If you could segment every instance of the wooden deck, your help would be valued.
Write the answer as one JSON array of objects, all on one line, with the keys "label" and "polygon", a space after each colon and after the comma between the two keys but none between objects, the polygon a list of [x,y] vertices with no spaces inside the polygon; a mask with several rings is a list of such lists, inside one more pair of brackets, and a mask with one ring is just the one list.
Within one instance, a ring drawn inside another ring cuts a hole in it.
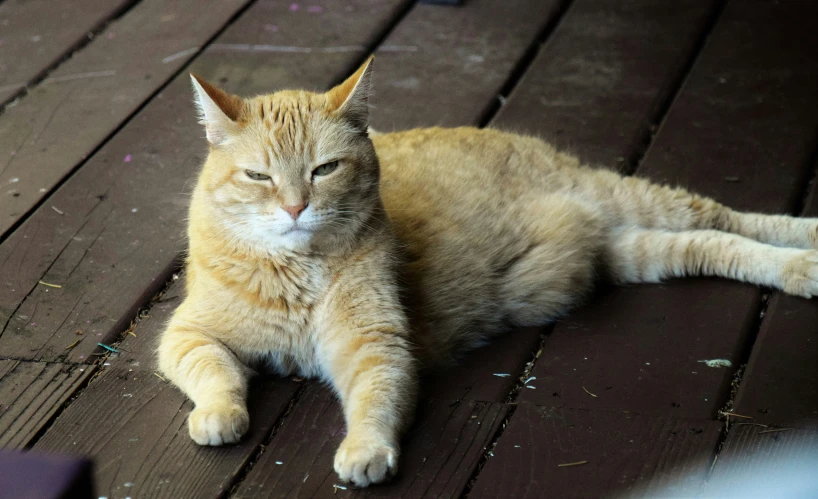
[{"label": "wooden deck", "polygon": [[[199,0],[77,0],[57,6],[50,0],[4,0],[0,12],[0,448],[87,455],[95,460],[96,493],[108,497],[597,497],[623,494],[697,496],[732,469],[818,441],[818,303],[719,279],[695,279],[599,291],[589,304],[554,326],[516,330],[438,378],[426,380],[416,423],[405,439],[400,474],[392,483],[360,491],[342,487],[332,469],[332,456],[345,431],[340,408],[327,387],[309,381],[257,378],[250,397],[251,431],[238,446],[199,448],[187,437],[186,418],[192,403],[156,374],[154,351],[157,334],[180,299],[179,266],[188,194],[207,147],[194,115],[188,72],[195,72],[235,93],[249,95],[290,87],[324,90],[343,79],[372,52],[377,53],[373,126],[384,131],[431,125],[491,126],[539,135],[588,161],[624,172],[690,188],[741,209],[818,216],[818,184],[813,183],[818,157],[818,3],[806,0],[513,0],[467,0],[459,7],[394,0],[309,1],[220,0],[203,9]],[[733,367],[707,367],[706,359],[729,359]]]}]

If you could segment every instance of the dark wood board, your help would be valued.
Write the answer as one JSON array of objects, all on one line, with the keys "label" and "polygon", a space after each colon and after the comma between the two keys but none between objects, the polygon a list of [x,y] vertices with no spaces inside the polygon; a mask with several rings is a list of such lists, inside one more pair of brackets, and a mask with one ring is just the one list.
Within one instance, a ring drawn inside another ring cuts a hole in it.
[{"label": "dark wood board", "polygon": [[214,497],[228,491],[236,474],[248,463],[254,453],[271,432],[278,417],[286,410],[299,384],[279,379],[256,379],[252,386],[249,406],[251,421],[250,431],[239,444],[219,447],[200,447],[188,435],[186,419],[193,406],[178,389],[149,372],[139,372],[121,368],[110,369],[90,384],[62,414],[36,444],[34,450],[55,453],[67,453],[93,456],[95,462],[94,479],[98,495],[112,498],[127,497]]},{"label": "dark wood board", "polygon": [[435,399],[446,400],[462,400],[496,402],[505,402],[513,389],[518,384],[528,362],[533,361],[541,342],[542,328],[527,327],[514,329],[502,336],[492,340],[490,344],[468,353],[455,365],[430,374],[424,378],[421,386],[424,396]]},{"label": "dark wood board", "polygon": [[818,80],[818,35],[813,22],[818,16],[818,3],[793,0],[774,2],[764,0],[730,1],[668,114],[636,175],[691,188],[701,194],[710,196],[736,209],[789,214],[800,200],[813,167],[813,154],[818,143],[818,112],[818,94],[810,82]]},{"label": "dark wood board", "polygon": [[[197,0],[180,0],[170,3],[160,0],[144,0],[111,24],[84,48],[62,64],[14,106],[6,110],[0,117],[0,179],[0,237],[44,197],[62,179],[78,165],[175,73],[246,4],[248,0],[231,0],[213,3],[208,9],[208,15],[202,15]],[[51,9],[68,12],[68,8]]]},{"label": "dark wood board", "polygon": [[703,497],[814,497],[816,488],[815,466],[818,455],[818,431],[801,429],[773,432],[762,427],[745,425],[731,427],[704,491]]},{"label": "dark wood board", "polygon": [[[485,449],[506,415],[507,407],[502,404],[466,401],[461,403],[439,400],[421,402],[417,422],[404,439],[398,476],[388,484],[357,490],[340,482],[333,470],[334,455],[345,434],[345,424],[339,403],[327,388],[314,384],[308,387],[256,464],[239,487],[236,497],[330,497],[334,495],[345,497],[457,497],[466,485]],[[346,488],[336,489],[336,484]]]},{"label": "dark wood board", "polygon": [[[788,69],[792,59],[779,57],[779,45],[809,55],[813,45],[798,45],[809,37],[818,38],[810,20],[818,4],[791,2],[788,10],[764,1],[731,4],[727,7],[676,100],[637,174],[682,185],[731,202],[742,196],[741,208],[783,212],[794,209],[809,170],[808,151],[813,151],[818,115],[805,113],[801,106],[818,107],[818,96],[802,75],[818,74],[818,59],[802,63],[798,72]],[[565,323],[556,328],[532,374],[550,388],[524,391],[521,401],[547,405],[554,403],[554,391],[569,398],[562,403],[565,407],[623,409],[653,414],[665,413],[700,418],[711,418],[727,402],[733,370],[742,362],[760,310],[761,291],[753,286],[716,279],[686,279],[651,285],[606,290]],[[733,362],[734,369],[712,369],[696,361],[723,357]],[[776,130],[780,128],[792,131],[785,138],[777,133],[758,134],[758,130]],[[767,103],[781,100],[794,104],[789,107],[771,109]],[[723,180],[733,174],[741,175],[740,194],[734,183]],[[727,152],[707,136],[732,146]],[[595,399],[583,393],[582,386],[600,396]],[[753,120],[747,118],[755,105],[759,114]],[[775,162],[761,161],[774,151]],[[721,84],[719,74],[734,75]],[[787,31],[776,27],[789,20]],[[751,68],[742,79],[742,68]]]},{"label": "dark wood board", "polygon": [[56,4],[51,0],[8,0],[0,4],[0,96],[0,106],[15,95],[62,58],[68,55],[85,40],[89,32],[93,32],[137,0],[85,0],[75,1],[70,4]]},{"label": "dark wood board", "polygon": [[477,124],[486,108],[496,97],[516,65],[530,46],[536,43],[541,30],[553,21],[562,0],[527,0],[511,2],[499,2],[491,0],[471,0],[459,8],[417,4],[376,51],[372,126],[382,132],[425,126],[460,126]]},{"label": "dark wood board", "polygon": [[12,360],[0,360],[0,449],[16,449],[25,447],[42,429],[48,425],[59,409],[96,369],[91,366],[75,366],[55,363],[31,362]]},{"label": "dark wood board", "polygon": [[[77,328],[98,341],[108,342],[122,332],[142,305],[166,282],[184,245],[184,225],[190,181],[203,161],[206,145],[192,105],[189,77],[183,73],[150,103],[33,214],[0,247],[0,325],[6,325],[0,337],[0,356],[30,359],[66,359],[71,362],[85,362],[96,349],[96,341],[84,341],[66,353],[65,348],[74,341]],[[251,94],[280,87],[326,88],[330,82],[346,75],[365,55],[365,48],[403,7],[403,1],[360,0],[340,8],[325,9],[321,16],[305,12],[290,12],[289,5],[265,2],[252,5],[193,65],[192,70],[240,94]],[[228,50],[216,45],[233,47],[238,40],[246,44],[265,42],[309,47],[336,44],[359,47],[358,51],[302,53]],[[288,18],[287,27],[271,34],[262,26]],[[63,286],[54,289],[38,281]],[[57,206],[64,214],[56,213],[50,206]]]},{"label": "dark wood board", "polygon": [[[524,389],[519,398],[521,402],[558,407],[612,411],[630,410],[646,414],[693,418],[712,418],[723,407],[734,369],[708,367],[699,361],[717,358],[730,359],[737,367],[743,351],[743,341],[749,333],[758,312],[747,305],[760,298],[760,294],[754,287],[715,280],[687,279],[664,284],[602,289],[589,303],[559,323],[550,336],[531,374],[537,378],[528,384],[535,389]],[[740,302],[719,299],[725,295],[744,298]]]},{"label": "dark wood board", "polygon": [[[635,490],[648,497],[689,497],[695,495],[708,471],[719,436],[720,423],[712,421],[700,421],[598,411],[556,409],[525,404],[519,406],[468,495],[472,498],[597,497],[634,496]],[[680,482],[672,480],[678,473],[688,477]],[[564,467],[558,465],[581,462],[588,463]]]},{"label": "dark wood board", "polygon": [[[756,423],[801,427],[818,427],[818,326],[818,301],[789,296],[776,291],[770,300],[742,380],[734,401],[734,412],[753,417]],[[811,217],[818,216],[818,185],[813,183],[803,215]]]},{"label": "dark wood board", "polygon": [[575,0],[569,8],[560,24],[535,59],[493,122],[491,126],[540,136],[559,147],[571,151],[588,163],[597,163],[613,168],[629,160],[641,147],[665,102],[671,97],[718,1],[687,0],[672,2],[656,2],[652,0]]}]

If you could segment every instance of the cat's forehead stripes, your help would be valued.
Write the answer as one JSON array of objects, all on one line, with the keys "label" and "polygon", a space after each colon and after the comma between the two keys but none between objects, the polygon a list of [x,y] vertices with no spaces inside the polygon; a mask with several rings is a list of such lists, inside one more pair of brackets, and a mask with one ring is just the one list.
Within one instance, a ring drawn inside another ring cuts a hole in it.
[{"label": "cat's forehead stripes", "polygon": [[317,106],[313,102],[314,97],[304,92],[289,92],[282,95],[278,94],[258,98],[258,104],[250,107],[257,112],[254,117],[262,123],[267,133],[267,144],[273,157],[277,159],[295,154],[300,157],[313,155],[313,142],[311,138],[311,121],[315,118]]}]

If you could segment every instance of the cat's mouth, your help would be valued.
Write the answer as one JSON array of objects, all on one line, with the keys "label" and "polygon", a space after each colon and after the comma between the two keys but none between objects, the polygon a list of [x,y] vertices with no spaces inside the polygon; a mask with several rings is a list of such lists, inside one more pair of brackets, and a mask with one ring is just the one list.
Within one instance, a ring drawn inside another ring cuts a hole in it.
[{"label": "cat's mouth", "polygon": [[312,230],[302,226],[294,225],[282,233],[282,235],[303,235],[308,234],[312,232]]}]

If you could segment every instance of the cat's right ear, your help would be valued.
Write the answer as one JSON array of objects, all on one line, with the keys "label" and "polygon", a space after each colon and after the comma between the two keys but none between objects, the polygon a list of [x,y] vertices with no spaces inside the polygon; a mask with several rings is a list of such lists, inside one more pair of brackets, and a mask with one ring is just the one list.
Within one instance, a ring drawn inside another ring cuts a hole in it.
[{"label": "cat's right ear", "polygon": [[195,100],[199,113],[200,122],[205,126],[207,139],[212,145],[220,145],[225,143],[232,134],[238,132],[238,126],[236,122],[243,108],[243,102],[241,98],[230,94],[210,84],[198,76],[191,74],[192,85],[195,91]]}]

